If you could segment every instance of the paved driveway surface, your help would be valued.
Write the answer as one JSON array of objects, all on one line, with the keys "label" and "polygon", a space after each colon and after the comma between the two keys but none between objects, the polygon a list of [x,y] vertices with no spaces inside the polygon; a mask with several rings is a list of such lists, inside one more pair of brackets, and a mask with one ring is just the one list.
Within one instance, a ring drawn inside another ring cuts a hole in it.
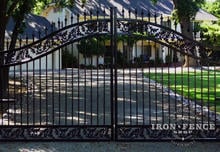
[{"label": "paved driveway surface", "polygon": [[[40,77],[37,73],[35,78],[33,78],[29,72],[30,83],[29,91],[24,93],[21,100],[14,105],[10,105],[10,109],[3,115],[4,124],[14,125],[16,120],[16,125],[25,124],[73,124],[110,124],[110,113],[111,109],[110,104],[110,71],[107,70],[103,71],[90,70],[86,72],[83,70],[77,71],[75,68],[74,70],[62,71],[61,74],[48,72],[47,76],[45,73]],[[118,124],[148,124],[150,120],[158,123],[162,121],[166,122],[187,119],[187,121],[201,121],[201,116],[195,116],[195,111],[187,105],[177,102],[166,93],[162,94],[162,90],[156,87],[153,83],[149,85],[149,80],[143,77],[141,71],[134,71],[124,70],[126,71],[119,70],[117,79],[118,87]],[[0,152],[9,151],[34,152],[58,152],[63,151],[67,152],[71,151],[84,152],[104,152],[108,151],[119,152],[145,151],[158,152],[174,152],[178,151],[195,152],[197,151],[202,152],[219,152],[220,142],[192,142],[188,143],[180,142],[130,142],[83,142],[84,143],[76,142],[14,142],[10,143],[4,142],[0,143]],[[203,121],[207,121],[206,117]]]},{"label": "paved driveway surface", "polygon": [[[9,110],[4,115],[4,124],[16,124],[52,124],[68,125],[77,124],[98,125],[107,124],[111,124],[111,83],[110,70],[75,70],[70,70],[53,73],[52,72],[37,74],[33,78],[29,72],[28,76],[28,82],[29,89],[23,95],[18,97],[20,99],[13,105],[11,105]],[[164,123],[186,120],[190,122],[206,122],[206,118],[202,119],[193,108],[174,99],[169,96],[169,92],[164,92],[165,89],[159,88],[155,86],[155,83],[150,83],[149,79],[145,78],[142,71],[139,69],[135,70],[118,70],[117,81],[117,110],[118,124],[123,124],[134,125],[141,124]],[[24,72],[24,78],[27,77]],[[115,83],[113,89],[115,89]]]}]

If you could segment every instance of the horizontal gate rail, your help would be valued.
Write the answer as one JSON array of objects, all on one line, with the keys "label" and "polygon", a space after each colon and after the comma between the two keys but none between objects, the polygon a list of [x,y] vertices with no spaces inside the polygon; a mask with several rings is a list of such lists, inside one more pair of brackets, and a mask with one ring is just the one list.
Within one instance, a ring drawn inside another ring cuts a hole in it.
[{"label": "horizontal gate rail", "polygon": [[3,141],[24,141],[28,140],[29,141],[51,141],[55,140],[60,141],[109,141],[111,140],[111,126],[104,126],[100,125],[96,126],[79,125],[73,126],[62,125],[54,126],[40,126],[36,125],[32,126],[18,126],[14,125],[16,126],[8,126],[0,127],[0,138],[5,140]]}]

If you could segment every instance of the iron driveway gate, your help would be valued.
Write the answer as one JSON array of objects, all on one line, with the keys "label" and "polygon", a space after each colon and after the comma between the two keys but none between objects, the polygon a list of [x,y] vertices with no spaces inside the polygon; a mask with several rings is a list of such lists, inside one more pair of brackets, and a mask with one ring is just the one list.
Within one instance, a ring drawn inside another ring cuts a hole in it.
[{"label": "iron driveway gate", "polygon": [[[169,27],[174,26],[175,30],[178,24],[172,24],[169,18],[165,19],[155,13],[141,11],[139,15],[137,10],[126,13],[122,11],[122,18],[117,18],[119,11],[112,7],[109,18],[106,11],[85,13],[82,21],[78,14],[77,23],[73,23],[73,16],[68,24],[67,18],[64,22],[58,21],[58,30],[52,24],[50,29],[47,28],[35,35],[27,35],[19,40],[19,48],[0,52],[1,60],[1,73],[5,74],[6,85],[1,85],[0,141],[29,140],[43,140],[47,141],[56,140],[91,141],[148,141],[179,140],[183,141],[190,140],[220,140],[219,121],[219,100],[217,96],[219,89],[219,70],[214,63],[208,60],[208,50],[201,43],[186,37]],[[187,62],[196,61],[196,67],[182,67],[184,57]],[[48,36],[41,37],[43,33]]]}]

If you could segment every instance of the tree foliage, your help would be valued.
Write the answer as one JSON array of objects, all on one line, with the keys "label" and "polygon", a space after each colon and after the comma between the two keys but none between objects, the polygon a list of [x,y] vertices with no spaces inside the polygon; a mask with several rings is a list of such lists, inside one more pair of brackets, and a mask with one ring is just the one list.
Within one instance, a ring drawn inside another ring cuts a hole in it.
[{"label": "tree foliage", "polygon": [[[52,3],[56,3],[54,4],[58,7],[71,7],[75,5],[75,0],[38,0],[36,3],[36,4],[33,10],[33,13],[38,14],[40,14],[42,11],[43,10],[50,4]],[[86,0],[81,0],[81,3],[84,4],[86,3]]]},{"label": "tree foliage", "polygon": [[219,18],[220,18],[220,0],[216,0],[215,2],[206,2],[204,6],[203,4],[203,8],[209,12],[210,13],[214,15]]},{"label": "tree foliage", "polygon": [[34,8],[33,9],[33,13],[36,14],[40,14],[42,11],[44,9],[50,4],[54,2],[56,3],[56,5],[60,7],[61,6],[63,7],[67,5],[67,4],[71,5],[69,4],[73,2],[72,0],[40,0],[38,1],[37,1]]},{"label": "tree foliage", "polygon": [[[219,21],[217,22],[204,22],[200,24],[200,28],[203,32],[204,38],[206,38],[206,43],[211,44],[215,46],[220,46],[220,23]],[[205,10],[219,18],[220,18],[220,0],[216,0],[215,2],[209,2],[205,3],[205,6],[204,4],[203,9],[205,9]]]},{"label": "tree foliage", "polygon": [[219,24],[216,23],[204,22],[199,25],[200,29],[201,30],[203,34],[203,38],[204,42],[207,42],[205,43],[213,46],[220,46],[220,28]]},{"label": "tree foliage", "polygon": [[[180,22],[183,19],[189,19],[187,18],[191,19],[194,18],[197,12],[202,5],[203,3],[204,5],[205,0],[172,0],[174,4],[173,16],[173,20],[174,18],[175,20]],[[157,0],[150,0],[155,4],[159,1]]]},{"label": "tree foliage", "polygon": [[89,38],[81,40],[78,46],[78,48],[79,52],[83,54],[83,55],[87,57],[91,57],[93,55],[103,55],[105,53],[106,49],[104,43],[104,41],[105,39],[102,40],[102,38]]},{"label": "tree foliage", "polygon": [[173,15],[174,19],[175,19],[180,22],[182,21],[180,20],[186,19],[184,20],[189,19],[190,19],[194,18],[199,9],[202,5],[203,3],[204,5],[204,0],[183,0],[185,1],[181,0],[173,0],[174,6],[175,6],[174,8]]}]

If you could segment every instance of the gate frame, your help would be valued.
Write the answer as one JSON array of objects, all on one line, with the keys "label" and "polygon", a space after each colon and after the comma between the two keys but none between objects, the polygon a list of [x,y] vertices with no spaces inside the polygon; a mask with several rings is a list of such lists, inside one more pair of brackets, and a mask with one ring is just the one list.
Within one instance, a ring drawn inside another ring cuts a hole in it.
[{"label": "gate frame", "polygon": [[[117,19],[116,8],[111,8],[110,12],[110,19],[102,20],[110,23],[111,48],[112,54],[110,71],[111,79],[111,91],[110,95],[111,107],[111,125],[90,125],[62,126],[37,126],[33,125],[23,126],[0,126],[0,141],[12,141],[17,140],[22,141],[31,140],[29,141],[43,140],[48,141],[59,140],[63,141],[67,140],[78,141],[82,138],[84,138],[77,134],[80,132],[87,132],[86,136],[89,137],[81,140],[86,141],[149,141],[155,141],[162,140],[159,138],[155,138],[143,139],[145,138],[137,139],[133,139],[129,138],[121,139],[119,135],[123,137],[121,128],[126,130],[126,125],[118,125],[118,118],[117,114],[118,104],[117,105],[118,96],[117,69],[118,71],[117,62],[117,42],[118,32],[117,23],[120,21],[130,21],[127,19]],[[198,42],[192,40],[175,31],[156,23],[141,20],[145,23],[156,26],[169,31],[171,33],[164,33],[171,35],[160,35],[157,37],[150,36],[146,38],[148,39],[174,49],[182,54],[190,56],[197,59],[201,61],[208,62],[207,54],[204,47]],[[22,53],[28,53],[28,49],[46,39],[47,44],[47,38],[53,37],[60,32],[64,31],[73,26],[71,25],[57,31],[49,35],[43,39],[37,41],[32,44],[17,49],[11,50],[0,52],[0,56],[5,56],[5,63],[0,68],[8,67],[19,64],[20,65],[24,63],[38,59],[60,48],[64,47],[69,44],[73,43],[88,36],[92,36],[93,34],[78,38],[70,40],[66,40],[66,42],[61,45],[57,44],[57,48],[49,50],[43,50],[40,55],[33,59],[30,56],[29,60],[25,60],[24,62],[19,59],[15,60],[11,58],[8,54],[12,54],[19,58],[19,53],[24,59],[28,57]],[[128,129],[133,129],[137,131],[140,135],[144,131],[151,132],[153,137],[155,132],[150,129],[150,125],[141,126],[137,125],[127,126]],[[174,33],[179,34],[175,36],[180,36],[179,40],[184,44],[182,45],[179,44],[180,42],[174,42],[169,45],[169,40],[166,41],[166,38],[169,38]],[[201,57],[196,56],[193,54],[184,51],[180,51],[185,47],[190,47],[186,49],[188,51],[195,47],[198,47]],[[168,137],[172,136],[170,131],[166,131],[157,132],[165,135]],[[73,136],[68,138],[62,136],[64,132],[69,134]],[[91,21],[84,21],[86,22],[74,24],[77,26],[83,25],[84,23],[88,23]],[[210,135],[215,134],[220,134],[220,130],[210,133]],[[165,36],[164,40],[168,43],[166,43],[158,40]],[[164,141],[169,141],[173,139],[168,138],[166,139],[162,139]],[[44,130],[39,133],[41,128],[47,128]],[[137,19],[130,20],[133,21],[142,21]],[[212,140],[220,140],[220,138],[214,139]],[[99,22],[98,19],[93,22]],[[18,56],[15,55],[18,51]],[[54,135],[55,131],[58,134]],[[60,138],[55,136],[60,135]],[[100,140],[99,137],[103,137]],[[93,136],[90,137],[91,133]],[[74,138],[77,136],[79,138]],[[111,135],[108,133],[111,132]],[[95,134],[99,136],[93,135]]]}]

